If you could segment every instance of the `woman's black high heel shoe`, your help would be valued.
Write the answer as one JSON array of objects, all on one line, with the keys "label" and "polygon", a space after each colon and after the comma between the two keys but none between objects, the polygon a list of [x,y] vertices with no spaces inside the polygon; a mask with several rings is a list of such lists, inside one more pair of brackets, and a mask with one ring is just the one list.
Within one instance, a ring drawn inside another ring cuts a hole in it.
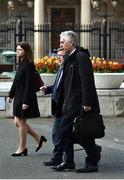
[{"label": "woman's black high heel shoe", "polygon": [[23,152],[19,153],[13,153],[12,156],[16,157],[23,156],[27,156],[28,152],[27,147]]},{"label": "woman's black high heel shoe", "polygon": [[41,136],[40,139],[38,146],[35,151],[36,153],[42,146],[43,142],[46,142],[48,140],[43,136]]}]

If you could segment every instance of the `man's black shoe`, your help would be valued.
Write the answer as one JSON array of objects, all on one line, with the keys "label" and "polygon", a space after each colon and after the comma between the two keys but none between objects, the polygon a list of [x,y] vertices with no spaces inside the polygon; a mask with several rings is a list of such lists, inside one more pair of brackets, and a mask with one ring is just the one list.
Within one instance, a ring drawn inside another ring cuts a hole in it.
[{"label": "man's black shoe", "polygon": [[56,171],[70,170],[75,169],[75,164],[73,163],[64,162],[60,164],[61,165],[50,167]]},{"label": "man's black shoe", "polygon": [[51,161],[46,161],[42,163],[46,166],[56,166],[60,164],[60,162],[56,162],[49,160]]},{"label": "man's black shoe", "polygon": [[76,169],[76,173],[83,173],[96,172],[98,171],[98,166],[96,165],[97,166],[90,165],[86,165],[85,167],[80,169]]}]

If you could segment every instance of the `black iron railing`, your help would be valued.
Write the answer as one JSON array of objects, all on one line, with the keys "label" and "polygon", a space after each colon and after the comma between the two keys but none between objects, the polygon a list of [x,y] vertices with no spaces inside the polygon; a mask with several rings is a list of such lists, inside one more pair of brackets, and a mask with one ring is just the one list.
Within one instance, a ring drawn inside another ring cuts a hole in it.
[{"label": "black iron railing", "polygon": [[17,41],[23,41],[21,40],[28,41],[31,45],[34,50],[34,35],[37,31],[38,32],[43,34],[43,45],[44,55],[50,53],[54,49],[58,47],[59,45],[59,35],[62,31],[69,30],[73,30],[77,32],[79,39],[79,43],[83,34],[85,40],[83,43],[85,48],[85,42],[86,44],[88,39],[89,41],[89,51],[91,56],[95,56],[104,57],[107,59],[119,59],[117,58],[123,59],[124,53],[124,25],[120,23],[116,22],[107,22],[107,28],[105,28],[103,22],[98,22],[92,23],[89,25],[82,25],[64,24],[66,25],[59,24],[55,26],[53,26],[50,24],[44,24],[37,27],[31,22],[23,21],[21,19],[21,22],[17,21],[10,22],[8,21],[4,22],[0,22],[0,52],[7,50],[15,50]]}]

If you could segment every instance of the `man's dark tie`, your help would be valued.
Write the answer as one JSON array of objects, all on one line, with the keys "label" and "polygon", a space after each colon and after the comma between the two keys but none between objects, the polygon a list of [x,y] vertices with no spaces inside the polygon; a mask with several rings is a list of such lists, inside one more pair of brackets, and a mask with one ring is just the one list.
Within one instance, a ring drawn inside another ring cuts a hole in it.
[{"label": "man's dark tie", "polygon": [[59,68],[57,72],[57,73],[54,85],[53,87],[52,98],[55,99],[57,89],[61,81],[61,79],[63,72],[63,68]]}]

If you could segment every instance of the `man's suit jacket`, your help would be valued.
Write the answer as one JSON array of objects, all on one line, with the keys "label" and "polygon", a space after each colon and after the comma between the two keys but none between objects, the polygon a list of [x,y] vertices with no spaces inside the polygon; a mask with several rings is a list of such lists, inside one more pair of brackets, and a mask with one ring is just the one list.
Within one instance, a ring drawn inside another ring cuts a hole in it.
[{"label": "man's suit jacket", "polygon": [[51,101],[52,105],[51,103],[52,115],[53,115],[57,117],[60,117],[61,115],[61,107],[60,107],[62,103],[62,97],[60,97],[61,93],[60,94],[61,90],[62,74],[60,73],[63,73],[63,68],[59,68],[57,72],[57,73],[54,84],[53,86],[48,86],[47,89],[46,94],[52,94],[52,103]]}]

